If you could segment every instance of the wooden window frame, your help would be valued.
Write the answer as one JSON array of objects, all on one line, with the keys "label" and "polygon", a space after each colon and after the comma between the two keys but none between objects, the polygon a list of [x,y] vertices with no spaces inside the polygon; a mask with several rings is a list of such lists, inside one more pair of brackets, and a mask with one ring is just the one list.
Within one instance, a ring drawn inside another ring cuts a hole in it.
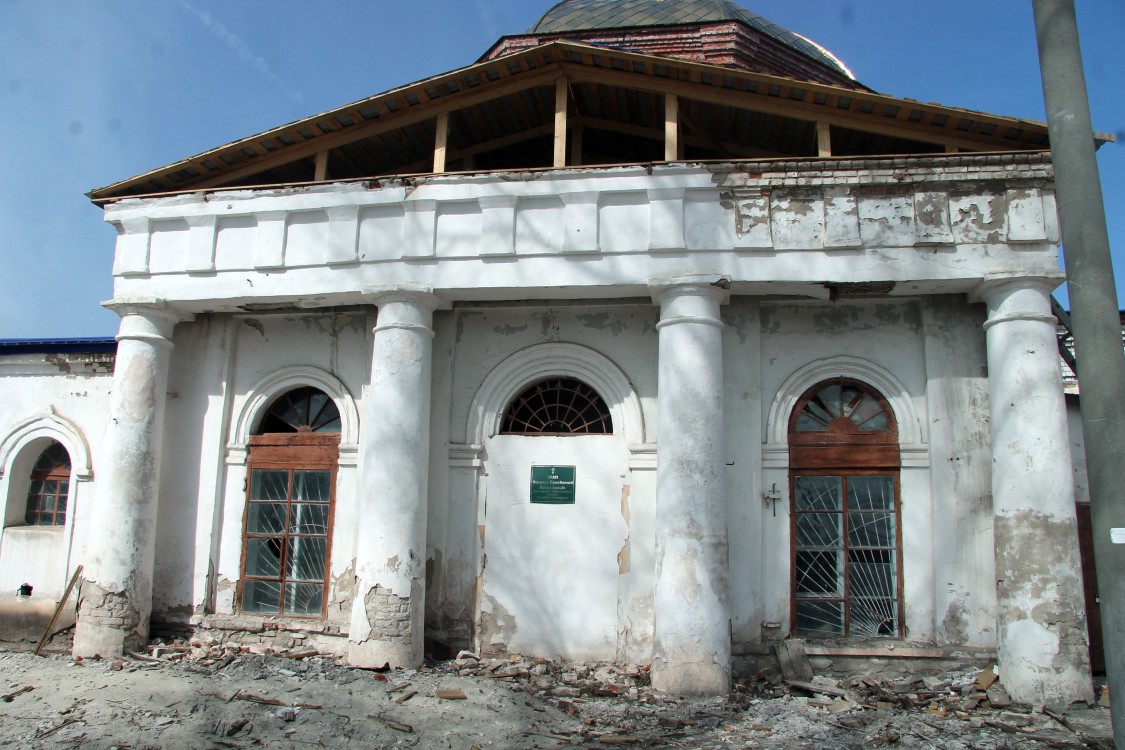
[{"label": "wooden window frame", "polygon": [[[880,637],[899,639],[905,638],[905,606],[904,597],[901,495],[901,455],[899,447],[897,423],[888,401],[878,391],[864,383],[848,378],[834,378],[817,383],[806,391],[797,402],[790,416],[788,428],[789,449],[790,531],[790,633],[810,637],[797,631],[797,526],[798,514],[797,503],[797,478],[805,476],[840,477],[842,481],[840,551],[843,556],[842,597],[824,597],[823,601],[840,601],[843,609],[843,634],[811,637],[838,638],[863,637],[851,635],[849,555],[849,514],[865,511],[849,511],[847,505],[848,477],[869,476],[892,476],[894,490],[893,505],[895,540],[894,548],[898,623],[895,633]],[[887,418],[887,430],[860,431],[848,418],[837,417],[824,431],[797,431],[798,419],[810,400],[829,387],[838,385],[854,388],[874,398]]]},{"label": "wooden window frame", "polygon": [[[69,506],[69,500],[72,472],[72,463],[67,448],[57,441],[53,442],[38,453],[35,464],[29,476],[29,482],[25,505],[24,521],[26,526],[51,528],[64,527]],[[65,466],[57,465],[46,471],[35,469],[45,454],[57,445],[67,458]],[[32,489],[36,481],[48,482],[52,481],[57,482],[61,491],[51,494],[40,491],[34,494],[39,498],[39,510],[31,510]],[[50,511],[43,511],[43,498],[52,497],[54,502]],[[59,512],[59,502],[61,498],[65,504],[63,510]],[[49,517],[48,523],[43,521]]]},{"label": "wooden window frame", "polygon": [[[272,616],[296,619],[326,619],[331,575],[331,555],[333,543],[340,433],[296,432],[250,436],[245,487],[246,498],[243,517],[240,575],[236,595],[239,614]],[[330,477],[322,601],[320,615],[285,614],[285,558],[281,560],[278,579],[246,575],[247,552],[250,539],[282,536],[286,541],[286,551],[290,536],[288,514],[292,504],[292,473],[301,470],[328,471]],[[290,475],[290,484],[287,496],[287,523],[283,534],[253,534],[249,532],[251,479],[254,470],[287,470]],[[243,583],[249,580],[279,581],[281,588],[277,613],[250,612],[243,609]]]}]

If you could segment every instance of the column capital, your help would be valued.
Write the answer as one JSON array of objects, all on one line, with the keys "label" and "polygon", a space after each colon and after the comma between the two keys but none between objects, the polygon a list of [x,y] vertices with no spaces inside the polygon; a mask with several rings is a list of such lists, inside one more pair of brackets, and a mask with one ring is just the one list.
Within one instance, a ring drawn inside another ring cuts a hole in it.
[{"label": "column capital", "polygon": [[406,284],[390,284],[365,287],[360,291],[365,301],[378,307],[384,306],[391,303],[404,303],[426,309],[430,312],[440,308],[445,304],[441,297],[434,293],[432,288],[424,285]]},{"label": "column capital", "polygon": [[671,277],[650,278],[649,283],[650,293],[654,302],[658,304],[663,304],[670,299],[683,296],[702,297],[709,297],[718,304],[726,304],[729,300],[730,277],[717,274],[684,274]]},{"label": "column capital", "polygon": [[119,342],[128,339],[149,341],[153,343],[171,346],[171,337],[174,326],[178,323],[192,320],[195,315],[170,307],[163,299],[138,297],[136,298],[117,298],[103,302],[102,306],[115,312],[122,318],[116,338]]},{"label": "column capital", "polygon": [[1019,290],[1041,290],[1044,294],[1048,295],[1066,280],[1065,272],[1060,270],[1052,272],[1046,272],[1035,275],[1028,275],[1020,273],[1002,273],[986,275],[969,293],[970,302],[983,302],[992,307],[993,301],[1002,298],[1007,294]]}]

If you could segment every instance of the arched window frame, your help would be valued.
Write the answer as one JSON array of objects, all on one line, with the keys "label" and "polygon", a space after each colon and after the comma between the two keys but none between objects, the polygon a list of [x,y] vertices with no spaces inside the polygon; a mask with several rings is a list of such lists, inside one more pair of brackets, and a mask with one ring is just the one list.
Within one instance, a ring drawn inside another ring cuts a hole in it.
[{"label": "arched window frame", "polygon": [[[788,419],[790,481],[791,631],[806,637],[903,637],[905,632],[902,546],[901,469],[898,427],[893,408],[883,394],[868,384],[851,378],[835,377],[813,384],[797,399]],[[872,398],[886,416],[887,429],[862,431],[843,413],[818,432],[797,429],[803,411],[809,402],[833,386],[845,386]],[[840,631],[834,632],[800,626],[814,619],[819,607],[830,608],[838,603],[840,608]],[[875,591],[879,571],[894,576],[893,591]],[[868,570],[865,582],[867,598],[854,591],[853,576]],[[877,507],[870,488],[887,487],[889,479],[890,498],[883,489],[878,499],[891,507]],[[893,532],[894,544],[871,544],[871,529],[875,529],[875,539]],[[833,567],[836,591],[826,590]],[[879,601],[884,608],[893,594],[893,608],[879,610]],[[821,499],[832,494],[834,505],[830,507]],[[873,631],[865,619],[880,621]],[[868,493],[866,504],[860,494],[866,486]],[[888,569],[887,556],[894,556]]]},{"label": "arched window frame", "polygon": [[[336,424],[343,425],[343,414],[338,407],[338,401],[315,385],[296,383],[293,387],[276,392],[255,417],[256,434],[249,435],[246,483],[246,501],[243,516],[242,551],[237,599],[239,611],[248,614],[302,618],[326,618],[328,605],[337,477],[342,431],[316,432],[308,425],[285,432],[260,432],[263,427],[281,422],[267,418],[269,414],[294,392],[307,387],[320,391],[335,408],[338,416]],[[290,568],[292,550],[301,543],[314,549],[323,544],[319,578],[300,577],[300,562],[296,569]],[[300,592],[307,595],[319,584],[320,611],[292,611],[289,598]],[[277,588],[276,610],[248,604],[251,588],[264,591],[275,584]],[[268,553],[276,556],[276,574],[263,573],[257,567],[259,560],[266,566],[270,558]],[[299,494],[302,486],[317,487],[315,496]],[[267,488],[279,489],[284,484],[284,497],[268,494]],[[279,505],[285,518],[278,519]]]},{"label": "arched window frame", "polygon": [[513,398],[504,412],[500,433],[510,435],[537,436],[559,436],[604,435],[613,433],[612,415],[605,400],[597,390],[580,379],[572,377],[555,377],[540,380],[530,385]]},{"label": "arched window frame", "polygon": [[[27,526],[61,527],[66,525],[72,470],[72,463],[68,452],[63,444],[53,440],[38,454],[30,474],[28,491],[25,506],[24,520]],[[61,453],[61,456],[50,456],[50,452]],[[45,461],[52,461],[48,465]]]}]

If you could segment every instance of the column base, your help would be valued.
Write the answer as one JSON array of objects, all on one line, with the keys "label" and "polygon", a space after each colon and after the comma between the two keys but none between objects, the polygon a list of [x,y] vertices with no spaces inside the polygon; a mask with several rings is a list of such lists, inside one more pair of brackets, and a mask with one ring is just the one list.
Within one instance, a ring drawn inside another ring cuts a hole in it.
[{"label": "column base", "polygon": [[416,649],[410,644],[397,643],[385,641],[370,640],[359,643],[350,642],[348,646],[347,661],[349,665],[361,668],[372,669],[378,669],[388,666],[392,668],[418,668],[423,663],[423,654],[415,653]]},{"label": "column base", "polygon": [[126,593],[109,591],[88,580],[82,580],[72,652],[75,657],[112,657],[143,649],[147,642],[147,615],[142,628],[142,614],[133,604]]},{"label": "column base", "polygon": [[673,695],[685,697],[710,697],[728,695],[731,689],[731,680],[730,669],[714,662],[706,663],[679,663],[667,662],[658,659],[653,661],[651,672],[652,686],[656,690]]}]

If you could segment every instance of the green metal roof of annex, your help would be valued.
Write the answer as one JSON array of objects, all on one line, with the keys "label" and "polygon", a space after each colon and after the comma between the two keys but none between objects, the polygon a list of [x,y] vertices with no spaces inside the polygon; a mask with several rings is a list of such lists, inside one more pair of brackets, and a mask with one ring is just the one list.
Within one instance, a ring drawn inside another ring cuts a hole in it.
[{"label": "green metal roof of annex", "polygon": [[533,34],[644,26],[652,26],[735,20],[771,37],[809,57],[855,78],[844,64],[821,46],[727,0],[562,0],[545,13],[526,33]]}]

